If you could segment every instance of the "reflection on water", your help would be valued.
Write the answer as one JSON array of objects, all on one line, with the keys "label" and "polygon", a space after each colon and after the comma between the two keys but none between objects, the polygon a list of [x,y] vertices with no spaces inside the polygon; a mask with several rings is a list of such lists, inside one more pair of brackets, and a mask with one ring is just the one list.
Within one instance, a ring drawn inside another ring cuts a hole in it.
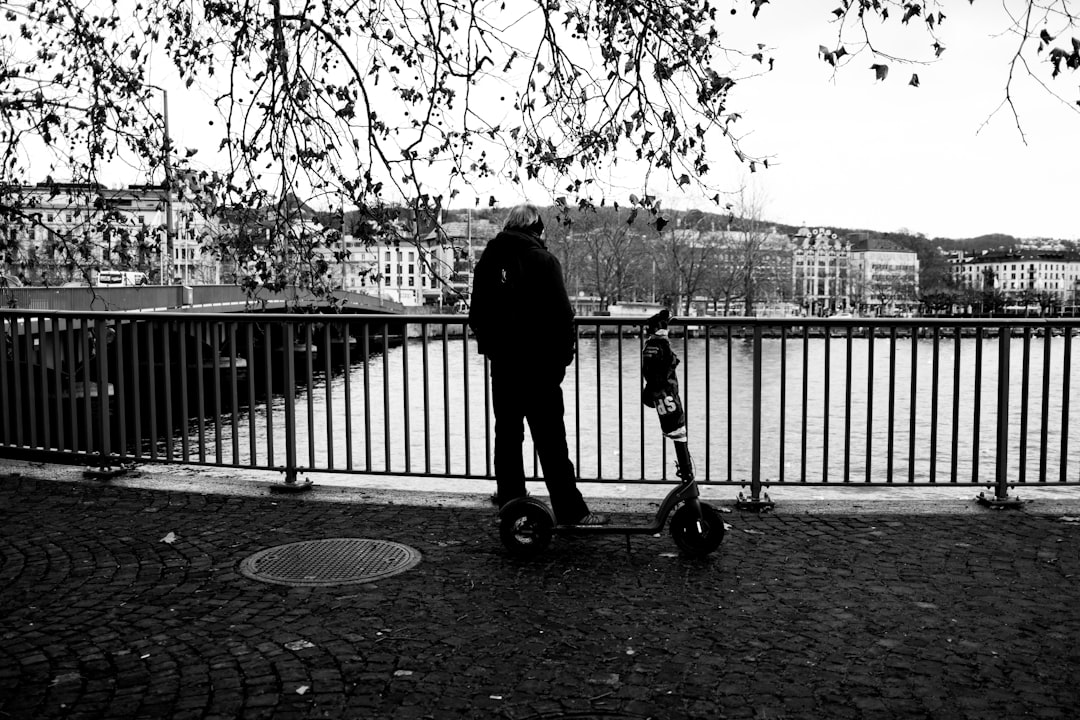
[{"label": "reflection on water", "polygon": [[[998,441],[998,341],[944,338],[936,348],[932,340],[815,338],[761,341],[761,479],[786,483],[851,482],[992,482]],[[482,357],[458,339],[450,343],[446,354],[442,341],[414,341],[327,378],[318,374],[312,386],[299,389],[296,401],[296,455],[299,466],[396,474],[422,473],[470,477],[489,475],[493,430]],[[654,412],[640,404],[639,339],[583,338],[564,385],[570,448],[582,479],[655,480],[674,477],[674,456],[664,444]],[[746,482],[752,473],[753,345],[749,340],[692,338],[675,342],[690,432],[690,444],[700,480]],[[1007,447],[1010,480],[1035,482],[1043,472],[1052,483],[1059,479],[1061,456],[1067,457],[1066,476],[1075,479],[1079,451],[1061,431],[1080,423],[1071,393],[1076,381],[1064,363],[1064,340],[1056,337],[1047,347],[1041,339],[1030,343],[1026,364],[1024,343],[1013,338],[1009,355]],[[237,423],[236,443],[229,425],[221,427],[223,454],[247,465],[251,425],[259,439],[255,464],[284,465],[285,450],[284,402],[279,397],[271,405],[273,454],[267,458],[267,407],[260,406]]]}]

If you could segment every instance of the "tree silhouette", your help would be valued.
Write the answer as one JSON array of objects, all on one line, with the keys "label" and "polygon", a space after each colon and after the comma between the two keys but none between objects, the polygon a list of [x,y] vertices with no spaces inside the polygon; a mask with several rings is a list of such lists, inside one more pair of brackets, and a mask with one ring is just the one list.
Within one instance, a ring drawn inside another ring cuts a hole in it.
[{"label": "tree silhouette", "polygon": [[[488,206],[503,202],[531,180],[570,196],[565,207],[591,202],[599,186],[599,170],[613,163],[641,162],[650,169],[636,184],[647,195],[650,178],[666,175],[679,186],[708,185],[709,169],[720,153],[732,152],[753,171],[769,163],[743,149],[743,116],[729,107],[729,95],[740,82],[773,66],[766,42],[724,32],[732,14],[783,12],[764,0],[734,3],[728,13],[707,0],[539,0],[482,4],[417,0],[294,2],[126,0],[10,0],[0,3],[5,20],[0,37],[0,222],[32,222],[31,181],[96,183],[110,164],[127,163],[148,176],[163,176],[168,190],[212,216],[237,208],[259,209],[269,229],[265,257],[319,270],[321,240],[299,229],[295,196],[354,208],[403,240],[419,242],[463,188],[481,181],[498,180],[509,190],[506,198],[490,197]],[[962,1],[837,0],[835,39],[818,53],[838,71],[860,55],[871,54],[877,78],[888,83],[887,67],[905,61],[877,43],[882,21],[921,35],[935,58],[942,55],[944,8],[963,7]],[[1011,69],[1051,79],[1080,67],[1080,43],[1071,37],[1076,15],[1067,0],[1029,0],[1015,3],[1017,48]],[[213,100],[220,165],[195,166],[195,150],[174,146],[167,130],[162,94],[149,68],[167,63],[186,85],[203,89]],[[88,257],[74,236],[61,245],[78,265]],[[268,278],[287,277],[270,266]]]}]

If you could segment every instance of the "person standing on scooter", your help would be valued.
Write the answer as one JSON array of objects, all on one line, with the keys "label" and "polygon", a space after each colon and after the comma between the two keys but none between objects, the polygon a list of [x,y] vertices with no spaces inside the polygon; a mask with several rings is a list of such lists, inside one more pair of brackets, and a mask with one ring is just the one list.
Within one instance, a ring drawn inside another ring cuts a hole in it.
[{"label": "person standing on scooter", "polygon": [[493,405],[495,418],[495,472],[497,484],[496,502],[501,506],[526,494],[523,457],[524,423],[527,419],[558,524],[600,525],[608,522],[605,516],[590,512],[576,484],[576,471],[569,457],[564,420],[564,406],[561,385],[567,367],[573,360],[576,342],[572,308],[565,288],[560,261],[547,249],[542,239],[544,225],[538,209],[529,203],[511,209],[503,229],[488,243],[475,267],[468,322],[476,338],[479,352],[490,360]]}]

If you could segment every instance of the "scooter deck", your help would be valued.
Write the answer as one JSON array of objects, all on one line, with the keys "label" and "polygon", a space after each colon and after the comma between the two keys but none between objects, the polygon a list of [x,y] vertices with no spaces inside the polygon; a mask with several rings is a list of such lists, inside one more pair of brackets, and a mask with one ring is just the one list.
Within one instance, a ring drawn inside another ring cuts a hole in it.
[{"label": "scooter deck", "polygon": [[663,523],[654,523],[646,526],[637,525],[555,525],[552,531],[558,534],[571,535],[596,534],[657,534],[663,530]]}]

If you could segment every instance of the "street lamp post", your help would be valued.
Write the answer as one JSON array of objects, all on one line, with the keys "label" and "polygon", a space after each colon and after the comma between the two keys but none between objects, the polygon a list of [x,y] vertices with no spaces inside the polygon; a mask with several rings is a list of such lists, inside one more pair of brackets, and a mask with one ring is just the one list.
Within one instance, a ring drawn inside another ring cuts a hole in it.
[{"label": "street lamp post", "polygon": [[148,87],[161,91],[163,98],[164,159],[165,179],[166,243],[166,254],[161,268],[162,284],[172,284],[173,278],[174,240],[175,232],[173,214],[172,185],[172,165],[171,161],[172,147],[169,126],[168,93],[166,89],[148,83]]}]

